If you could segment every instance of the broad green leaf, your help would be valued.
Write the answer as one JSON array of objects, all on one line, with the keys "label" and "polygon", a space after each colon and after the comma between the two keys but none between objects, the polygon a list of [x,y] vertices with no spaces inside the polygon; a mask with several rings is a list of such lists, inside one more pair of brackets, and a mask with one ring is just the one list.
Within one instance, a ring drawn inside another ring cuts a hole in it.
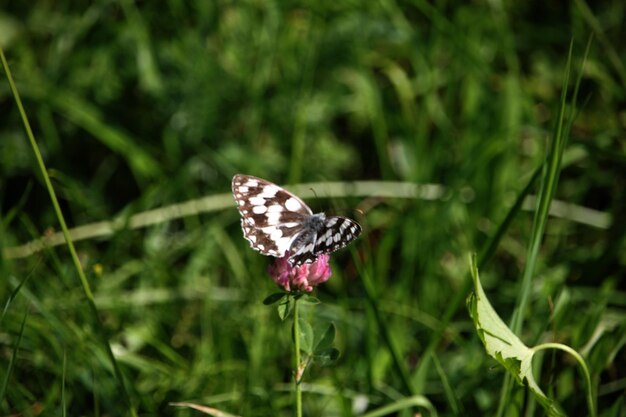
[{"label": "broad green leaf", "polygon": [[292,297],[288,296],[282,299],[279,303],[277,308],[280,319],[283,321],[288,317],[291,312],[293,308],[293,304],[294,302]]},{"label": "broad green leaf", "polygon": [[271,305],[279,301],[284,298],[287,294],[283,292],[278,292],[272,294],[268,296],[263,300],[263,304],[266,305]]},{"label": "broad green leaf", "polygon": [[318,298],[308,295],[304,294],[300,300],[303,303],[307,305],[317,305],[321,303],[321,302]]},{"label": "broad green leaf", "polygon": [[336,329],[333,322],[331,323],[326,330],[317,344],[315,348],[315,352],[321,351],[330,347],[334,341],[336,333]]},{"label": "broad green leaf", "polygon": [[340,354],[339,350],[331,347],[331,348],[324,349],[316,352],[314,356],[314,360],[318,365],[322,366],[326,366],[334,362],[339,358]]},{"label": "broad green leaf", "polygon": [[298,322],[299,334],[300,346],[300,350],[308,354],[311,354],[313,350],[313,346],[314,334],[313,329],[309,322],[299,317]]},{"label": "broad green leaf", "polygon": [[532,373],[532,359],[534,352],[524,344],[508,327],[493,308],[486,296],[480,283],[475,257],[471,257],[471,270],[474,287],[474,292],[470,294],[467,300],[467,306],[479,336],[483,343],[488,354],[495,359],[522,385],[526,385],[544,407],[550,416],[564,416],[555,402],[546,396],[536,382]]}]

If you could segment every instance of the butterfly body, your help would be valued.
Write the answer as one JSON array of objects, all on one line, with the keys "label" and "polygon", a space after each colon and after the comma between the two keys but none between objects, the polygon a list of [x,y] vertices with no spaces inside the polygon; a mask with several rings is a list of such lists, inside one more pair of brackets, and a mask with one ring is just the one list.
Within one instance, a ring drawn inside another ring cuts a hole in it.
[{"label": "butterfly body", "polygon": [[294,266],[312,262],[322,253],[330,253],[345,246],[357,237],[361,231],[360,225],[354,221],[345,217],[335,216],[327,216],[323,213],[314,214],[308,206],[298,197],[275,184],[257,177],[238,174],[233,177],[232,184],[233,195],[242,218],[241,223],[245,239],[249,241],[252,248],[265,255],[279,257],[289,254],[289,262]]}]

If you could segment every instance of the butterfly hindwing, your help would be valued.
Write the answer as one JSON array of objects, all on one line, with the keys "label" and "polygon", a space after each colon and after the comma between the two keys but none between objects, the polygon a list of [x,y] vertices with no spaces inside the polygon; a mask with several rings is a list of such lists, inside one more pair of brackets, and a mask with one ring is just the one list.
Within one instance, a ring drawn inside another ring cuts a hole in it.
[{"label": "butterfly hindwing", "polygon": [[323,253],[330,253],[342,248],[357,238],[361,232],[361,226],[356,222],[348,218],[339,216],[334,216],[326,219],[323,229],[317,237],[313,251],[317,255]]}]

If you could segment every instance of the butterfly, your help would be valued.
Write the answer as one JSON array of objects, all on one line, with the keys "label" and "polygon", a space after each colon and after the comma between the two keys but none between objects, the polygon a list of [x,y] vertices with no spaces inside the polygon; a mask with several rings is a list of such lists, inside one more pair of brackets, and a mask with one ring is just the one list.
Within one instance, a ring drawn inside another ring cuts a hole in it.
[{"label": "butterfly", "polygon": [[267,256],[282,257],[289,253],[288,261],[293,266],[297,266],[315,261],[319,255],[333,252],[345,246],[357,238],[361,232],[361,227],[356,221],[340,216],[327,216],[323,213],[313,214],[312,210],[298,197],[277,185],[263,179],[248,175],[236,174],[232,180],[232,192],[242,218],[241,223],[244,237],[248,240],[252,248]]}]

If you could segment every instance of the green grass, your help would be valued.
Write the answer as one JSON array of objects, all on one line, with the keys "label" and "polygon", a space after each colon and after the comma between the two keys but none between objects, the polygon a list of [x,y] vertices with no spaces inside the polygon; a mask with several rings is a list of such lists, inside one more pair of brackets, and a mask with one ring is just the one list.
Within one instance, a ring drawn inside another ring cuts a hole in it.
[{"label": "green grass", "polygon": [[[593,4],[424,2],[420,1],[282,2],[170,2],[163,4],[96,1],[83,10],[68,2],[8,3],[0,8],[0,43],[24,106],[22,114],[5,74],[0,79],[0,301],[4,307],[0,320],[0,415],[199,415],[202,411],[180,405],[191,403],[245,417],[294,415],[292,326],[261,301],[277,290],[265,271],[270,260],[251,250],[241,235],[237,211],[228,194],[233,173],[247,173],[292,186],[315,209],[356,217],[365,229],[361,239],[332,257],[333,277],[313,293],[322,304],[300,306],[299,315],[318,330],[335,323],[336,363],[308,368],[301,385],[304,416],[461,415],[545,415],[528,388],[507,382],[508,372],[488,355],[464,305],[472,286],[468,254],[477,252],[481,285],[495,311],[527,347],[557,342],[574,348],[588,364],[598,416],[626,416],[626,288],[626,212],[624,134],[624,7],[620,2]],[[568,416],[588,413],[586,380],[571,356],[551,350],[533,361],[536,383]],[[42,160],[29,142],[22,115],[28,118]],[[75,249],[65,246],[63,217]]]}]

